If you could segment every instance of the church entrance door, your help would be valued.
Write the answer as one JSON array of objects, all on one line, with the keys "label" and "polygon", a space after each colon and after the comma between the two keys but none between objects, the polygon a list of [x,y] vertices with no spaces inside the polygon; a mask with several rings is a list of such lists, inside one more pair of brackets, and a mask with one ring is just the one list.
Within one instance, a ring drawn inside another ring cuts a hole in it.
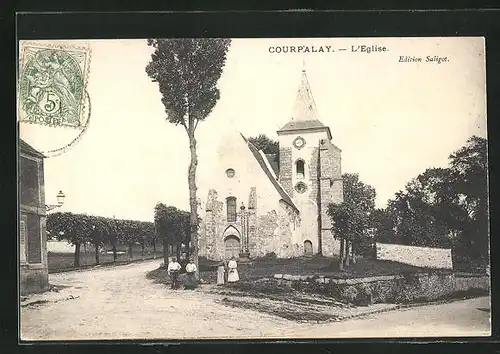
[{"label": "church entrance door", "polygon": [[311,256],[313,255],[312,242],[308,240],[304,241],[304,255],[307,256]]},{"label": "church entrance door", "polygon": [[226,259],[230,259],[232,257],[238,258],[239,257],[240,249],[240,241],[236,236],[232,235],[227,237],[226,238],[224,242],[225,246],[225,257]]}]

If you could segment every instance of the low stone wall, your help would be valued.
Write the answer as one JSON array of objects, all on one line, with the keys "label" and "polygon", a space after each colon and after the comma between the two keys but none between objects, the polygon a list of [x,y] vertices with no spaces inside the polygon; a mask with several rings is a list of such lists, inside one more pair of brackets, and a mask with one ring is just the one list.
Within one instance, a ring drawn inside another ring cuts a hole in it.
[{"label": "low stone wall", "polygon": [[408,264],[420,267],[444,269],[453,269],[451,249],[447,249],[424,247],[408,246],[404,245],[392,244],[376,243],[376,257],[380,260],[385,260]]},{"label": "low stone wall", "polygon": [[446,297],[458,292],[465,292],[473,290],[488,292],[490,288],[490,281],[488,276],[457,276],[452,273],[413,273],[398,275],[348,279],[338,279],[319,276],[295,276],[283,274],[277,274],[273,277],[281,284],[285,284],[298,290],[303,290],[332,296],[338,299],[354,303],[366,304],[371,303],[407,303],[421,301],[430,301]]}]

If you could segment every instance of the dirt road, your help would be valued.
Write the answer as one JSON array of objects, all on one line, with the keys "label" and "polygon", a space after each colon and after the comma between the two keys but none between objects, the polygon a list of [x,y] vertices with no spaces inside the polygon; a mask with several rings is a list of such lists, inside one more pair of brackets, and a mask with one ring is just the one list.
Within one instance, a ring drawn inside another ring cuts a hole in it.
[{"label": "dirt road", "polygon": [[252,310],[228,307],[216,302],[220,296],[209,293],[203,287],[194,291],[172,290],[160,284],[155,284],[144,276],[147,272],[158,267],[160,260],[156,260],[113,268],[63,273],[50,275],[50,283],[62,287],[59,293],[52,292],[30,297],[30,301],[38,300],[47,302],[21,307],[21,339],[28,340],[156,339],[260,338],[290,338],[294,337],[311,338],[369,337],[464,336],[489,335],[489,298],[480,298],[439,305],[433,305],[370,315],[364,318],[324,324],[298,323]]}]

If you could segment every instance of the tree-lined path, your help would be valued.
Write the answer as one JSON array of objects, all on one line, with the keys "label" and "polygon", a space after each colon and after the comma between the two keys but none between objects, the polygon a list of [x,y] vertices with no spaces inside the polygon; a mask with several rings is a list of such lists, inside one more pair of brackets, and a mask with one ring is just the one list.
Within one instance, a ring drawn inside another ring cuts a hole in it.
[{"label": "tree-lined path", "polygon": [[227,307],[214,301],[219,295],[207,293],[203,287],[193,291],[173,291],[164,285],[154,283],[145,277],[147,272],[157,268],[162,260],[154,260],[108,269],[98,269],[50,275],[51,284],[61,287],[60,293],[48,293],[39,295],[40,299],[55,297],[62,299],[72,296],[73,299],[43,303],[21,308],[21,335],[24,340],[45,340],[142,339],[225,338],[240,338],[341,337],[420,336],[424,335],[441,336],[487,335],[489,328],[489,298],[481,298],[438,305],[432,305],[382,313],[347,321],[321,324],[298,323],[251,310]]}]

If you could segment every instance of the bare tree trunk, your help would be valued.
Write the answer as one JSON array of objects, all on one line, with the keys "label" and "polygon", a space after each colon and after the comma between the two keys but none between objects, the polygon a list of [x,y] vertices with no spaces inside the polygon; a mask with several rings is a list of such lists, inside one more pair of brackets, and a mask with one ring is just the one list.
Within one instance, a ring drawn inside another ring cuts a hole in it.
[{"label": "bare tree trunk", "polygon": [[153,242],[153,259],[156,259],[156,238]]},{"label": "bare tree trunk", "polygon": [[113,244],[112,248],[113,252],[113,262],[116,262],[117,258],[117,253],[116,244]]},{"label": "bare tree trunk", "polygon": [[196,173],[198,161],[196,147],[197,142],[196,141],[194,132],[195,126],[192,118],[190,118],[190,123],[187,129],[188,133],[191,157],[188,173],[189,194],[190,208],[190,229],[191,235],[190,240],[193,247],[193,251],[192,255],[196,268],[195,276],[199,279],[198,250],[198,217],[197,210],[198,208],[196,194],[197,194],[196,177]]},{"label": "bare tree trunk", "polygon": [[348,267],[350,263],[350,247],[351,243],[350,241],[346,241],[345,244],[346,249],[345,250],[345,266]]},{"label": "bare tree trunk", "polygon": [[345,241],[342,237],[340,240],[340,246],[339,263],[339,270],[343,272],[344,266],[345,246]]},{"label": "bare tree trunk", "polygon": [[99,265],[100,264],[99,259],[99,244],[95,244],[95,259],[96,265]]},{"label": "bare tree trunk", "polygon": [[143,243],[141,243],[141,260],[144,260],[144,256],[145,244]]},{"label": "bare tree trunk", "polygon": [[74,261],[74,265],[75,267],[79,267],[80,265],[80,250],[81,246],[80,242],[76,242],[75,245]]},{"label": "bare tree trunk", "polygon": [[351,260],[352,264],[356,264],[356,254],[355,250],[356,248],[354,244],[352,244],[351,249]]},{"label": "bare tree trunk", "polygon": [[165,237],[162,239],[163,249],[163,254],[164,264],[166,268],[168,265],[168,244]]},{"label": "bare tree trunk", "polygon": [[130,263],[133,259],[132,250],[132,244],[130,244],[132,243],[128,244],[128,256]]}]

